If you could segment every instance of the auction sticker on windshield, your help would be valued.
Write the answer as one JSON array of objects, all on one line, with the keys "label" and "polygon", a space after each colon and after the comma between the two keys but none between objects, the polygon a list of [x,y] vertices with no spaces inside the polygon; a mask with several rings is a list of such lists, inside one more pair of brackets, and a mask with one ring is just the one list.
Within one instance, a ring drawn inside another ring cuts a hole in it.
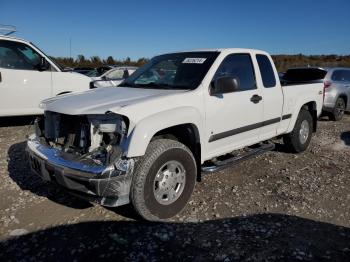
[{"label": "auction sticker on windshield", "polygon": [[182,63],[186,63],[197,64],[203,64],[205,62],[206,58],[185,58]]}]

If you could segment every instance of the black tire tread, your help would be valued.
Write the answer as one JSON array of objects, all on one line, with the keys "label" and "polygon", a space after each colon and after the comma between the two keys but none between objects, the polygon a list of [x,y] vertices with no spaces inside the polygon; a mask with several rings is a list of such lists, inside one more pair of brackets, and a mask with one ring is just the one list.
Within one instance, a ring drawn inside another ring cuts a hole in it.
[{"label": "black tire tread", "polygon": [[[313,120],[311,115],[309,111],[305,109],[301,109],[293,129],[292,132],[283,136],[283,140],[285,147],[286,148],[288,152],[297,153],[298,153],[302,152],[306,150],[310,142],[312,134],[313,126]],[[310,131],[310,136],[307,142],[303,145],[302,146],[299,142],[299,125],[300,127],[302,121],[306,119],[307,120],[308,120],[310,127],[311,133]]]},{"label": "black tire tread", "polygon": [[131,186],[130,198],[133,205],[137,213],[145,219],[151,221],[162,221],[164,220],[152,215],[146,206],[143,191],[144,186],[147,175],[149,170],[153,164],[162,153],[170,149],[178,148],[185,151],[192,157],[194,165],[196,165],[196,162],[191,151],[183,144],[177,141],[168,139],[158,139],[151,142],[148,147],[144,156],[135,163],[134,170],[133,178]]}]

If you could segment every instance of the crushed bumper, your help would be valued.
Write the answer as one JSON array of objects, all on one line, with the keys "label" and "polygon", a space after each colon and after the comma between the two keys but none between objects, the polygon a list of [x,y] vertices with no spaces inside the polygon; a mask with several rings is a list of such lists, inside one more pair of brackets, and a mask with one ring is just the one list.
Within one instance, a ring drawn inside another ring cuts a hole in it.
[{"label": "crushed bumper", "polygon": [[60,150],[43,145],[35,135],[28,138],[26,151],[28,155],[30,166],[33,172],[39,175],[44,180],[56,183],[63,187],[73,194],[92,202],[95,202],[105,206],[109,206],[113,207],[123,205],[129,203],[129,196],[131,181],[131,176],[134,163],[132,159],[126,160],[119,159],[116,163],[108,167],[99,165],[88,165],[78,161],[69,160],[64,156]]}]

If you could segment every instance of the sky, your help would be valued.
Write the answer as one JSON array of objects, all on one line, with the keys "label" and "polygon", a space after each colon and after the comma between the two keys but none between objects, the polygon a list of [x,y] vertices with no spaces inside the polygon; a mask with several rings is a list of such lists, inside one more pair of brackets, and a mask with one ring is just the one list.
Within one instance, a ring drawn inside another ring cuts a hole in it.
[{"label": "sky", "polygon": [[305,0],[263,0],[225,1],[219,0],[211,1],[171,0],[119,1],[89,0],[81,1],[65,0],[47,1],[33,0],[24,1],[12,0],[0,0],[0,24],[8,24],[16,26],[18,31],[14,36],[29,40],[49,55],[70,57],[70,51],[73,58],[82,53],[86,57],[97,55],[104,59],[110,55],[118,59],[148,57],[167,52],[205,48],[237,47],[262,49],[273,54],[350,54],[350,0],[317,1]]}]

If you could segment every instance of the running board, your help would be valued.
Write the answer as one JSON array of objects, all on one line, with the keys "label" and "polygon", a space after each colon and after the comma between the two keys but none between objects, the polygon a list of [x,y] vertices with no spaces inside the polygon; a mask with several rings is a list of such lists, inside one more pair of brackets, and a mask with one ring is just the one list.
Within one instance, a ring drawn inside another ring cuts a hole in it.
[{"label": "running board", "polygon": [[245,153],[241,155],[232,157],[221,161],[216,161],[216,162],[212,164],[207,166],[205,165],[202,166],[201,171],[204,173],[210,173],[218,171],[226,168],[259,155],[272,150],[276,147],[273,143],[265,143],[260,145],[259,146],[259,147],[252,149]]}]

